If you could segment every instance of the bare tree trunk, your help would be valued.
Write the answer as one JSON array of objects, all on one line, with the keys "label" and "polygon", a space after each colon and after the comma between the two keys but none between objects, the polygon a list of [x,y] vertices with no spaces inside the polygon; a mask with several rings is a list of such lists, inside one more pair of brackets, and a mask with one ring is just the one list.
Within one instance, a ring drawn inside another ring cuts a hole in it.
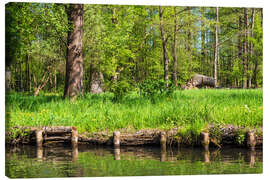
[{"label": "bare tree trunk", "polygon": [[55,68],[54,77],[54,92],[56,92],[57,88],[57,73]]},{"label": "bare tree trunk", "polygon": [[75,97],[83,93],[83,65],[82,46],[83,46],[82,42],[83,32],[83,4],[71,4],[66,9],[68,17],[68,21],[72,28],[74,26],[72,30],[68,32],[68,46],[67,50],[66,69],[66,77],[65,84],[64,97]]},{"label": "bare tree trunk", "polygon": [[205,41],[205,37],[206,39],[205,32],[205,26],[203,21],[204,13],[205,8],[203,7],[201,7],[201,73],[205,72],[204,71],[204,69],[206,62],[206,56]]},{"label": "bare tree trunk", "polygon": [[214,65],[214,71],[215,87],[217,87],[217,65],[219,56],[218,43],[218,31],[219,15],[219,9],[220,8],[216,7],[216,23],[215,38],[215,50]]},{"label": "bare tree trunk", "polygon": [[[242,31],[241,33],[242,29],[242,18],[243,17],[239,16],[239,28],[238,26],[239,30],[239,33],[240,31],[238,38],[238,58],[239,60],[242,59],[242,48],[243,50],[242,43]],[[243,75],[242,78],[243,80]],[[239,86],[239,83],[238,84]]]},{"label": "bare tree trunk", "polygon": [[[249,36],[253,37],[254,22],[255,20],[255,8],[252,8],[251,27],[251,31],[250,29],[251,33],[250,31],[251,35]],[[253,48],[253,44],[254,43],[250,42],[249,46],[250,50],[249,48],[250,54],[250,60],[253,62],[258,60],[254,58],[253,55],[254,55]],[[252,86],[252,83],[253,77],[251,74],[249,77],[249,88],[253,87]],[[252,69],[252,67],[249,68]]]},{"label": "bare tree trunk", "polygon": [[[193,68],[192,67],[192,41],[191,43],[192,39],[191,24],[189,20],[188,25],[189,29],[188,27],[187,37],[188,35],[187,39],[188,43],[187,45],[188,49],[189,61],[189,65],[188,69],[190,74],[191,74]],[[188,15],[190,18],[191,16],[191,9],[189,6]]]},{"label": "bare tree trunk", "polygon": [[247,49],[248,42],[247,44],[248,36],[248,19],[247,8],[244,8],[244,24],[245,28],[244,43],[244,50],[243,65],[243,88],[247,88],[247,73],[248,59],[247,61],[248,53],[248,47]]},{"label": "bare tree trunk", "polygon": [[174,7],[174,37],[173,52],[173,57],[174,61],[173,66],[173,79],[175,86],[178,86],[177,79],[177,63],[178,65],[177,58],[177,28],[178,30],[177,16],[176,7]]},{"label": "bare tree trunk", "polygon": [[165,37],[165,32],[163,22],[163,10],[161,6],[159,6],[159,12],[160,22],[160,26],[159,26],[160,28],[162,44],[163,52],[164,69],[164,79],[166,84],[166,88],[168,88],[168,67],[169,61],[167,51],[167,39]]},{"label": "bare tree trunk", "polygon": [[104,80],[102,72],[100,72],[97,68],[96,69],[94,64],[91,65],[91,71],[90,69],[91,74],[90,91],[90,92],[95,94],[100,93],[102,93],[103,92]]},{"label": "bare tree trunk", "polygon": [[45,86],[50,78],[50,75],[49,71],[47,72],[45,72],[42,78],[41,82],[36,89],[34,93],[34,96],[37,96],[42,88]]}]

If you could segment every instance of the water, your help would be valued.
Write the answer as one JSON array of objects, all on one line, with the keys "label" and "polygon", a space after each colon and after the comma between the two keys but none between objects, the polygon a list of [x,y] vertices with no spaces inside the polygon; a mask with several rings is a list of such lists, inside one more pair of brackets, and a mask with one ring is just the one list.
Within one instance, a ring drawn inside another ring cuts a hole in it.
[{"label": "water", "polygon": [[13,178],[26,178],[71,177],[116,176],[136,176],[159,175],[184,175],[207,174],[231,174],[262,173],[263,166],[262,159],[262,150],[253,151],[237,148],[225,148],[220,150],[214,149],[207,151],[197,148],[178,148],[162,150],[158,147],[121,147],[121,150],[110,147],[82,146],[73,149],[69,147],[49,147],[37,148],[34,146],[23,146],[14,148],[6,147],[6,176]]}]

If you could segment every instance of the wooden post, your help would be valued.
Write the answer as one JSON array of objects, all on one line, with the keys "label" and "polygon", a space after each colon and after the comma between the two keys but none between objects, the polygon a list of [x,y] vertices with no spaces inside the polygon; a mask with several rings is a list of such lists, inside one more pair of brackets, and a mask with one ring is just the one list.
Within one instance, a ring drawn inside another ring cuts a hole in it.
[{"label": "wooden post", "polygon": [[161,132],[160,135],[160,144],[162,151],[166,151],[166,141],[167,137],[166,139],[166,133],[165,132]]},{"label": "wooden post", "polygon": [[36,143],[37,147],[42,147],[43,141],[43,130],[38,129],[35,131],[36,135]]},{"label": "wooden post", "polygon": [[209,134],[208,132],[201,132],[201,143],[204,148],[205,151],[209,151],[209,145],[210,141]]},{"label": "wooden post", "polygon": [[72,127],[72,132],[71,133],[72,135],[71,142],[72,140],[71,144],[72,142],[72,147],[77,147],[78,143],[78,133],[76,127]]},{"label": "wooden post", "polygon": [[166,144],[167,137],[166,136],[166,132],[160,132],[160,144],[161,148],[160,153],[161,151],[160,161],[162,162],[167,161],[167,157]]},{"label": "wooden post", "polygon": [[250,131],[248,132],[247,133],[247,146],[252,150],[254,150],[256,145],[256,138],[254,132]]},{"label": "wooden post", "polygon": [[115,131],[113,134],[113,140],[115,149],[116,148],[120,148],[120,132],[119,131]]},{"label": "wooden post", "polygon": [[120,154],[120,148],[114,148],[114,159],[116,160],[120,160],[121,159]]}]

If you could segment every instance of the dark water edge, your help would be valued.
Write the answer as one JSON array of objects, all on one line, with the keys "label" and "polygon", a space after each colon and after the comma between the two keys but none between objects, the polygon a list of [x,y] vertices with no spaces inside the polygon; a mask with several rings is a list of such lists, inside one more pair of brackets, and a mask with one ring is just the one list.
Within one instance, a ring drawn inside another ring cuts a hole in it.
[{"label": "dark water edge", "polygon": [[218,174],[255,174],[262,173],[263,169],[263,156],[262,149],[257,149],[254,151],[242,148],[229,147],[220,149],[210,149],[210,151],[205,151],[200,148],[167,148],[167,150],[163,150],[158,147],[121,147],[121,149],[115,149],[112,147],[105,147],[85,145],[81,145],[77,148],[61,146],[57,147],[47,147],[39,148],[27,145],[27,146],[12,147],[6,146],[5,163],[6,167],[5,171],[7,176],[11,178],[38,178],[61,177],[91,177],[114,176],[133,176],[178,175]]}]

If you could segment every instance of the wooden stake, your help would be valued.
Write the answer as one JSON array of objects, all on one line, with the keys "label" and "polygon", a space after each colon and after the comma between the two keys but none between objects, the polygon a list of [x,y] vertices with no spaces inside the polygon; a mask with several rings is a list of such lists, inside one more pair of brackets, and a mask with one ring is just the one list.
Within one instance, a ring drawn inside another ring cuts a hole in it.
[{"label": "wooden stake", "polygon": [[43,130],[38,129],[35,131],[36,135],[36,143],[37,147],[42,147],[43,141]]},{"label": "wooden stake", "polygon": [[208,132],[201,132],[201,143],[205,150],[205,151],[209,151],[209,145],[210,141],[209,134]]},{"label": "wooden stake", "polygon": [[72,127],[72,138],[71,139],[72,143],[72,147],[77,147],[78,143],[78,133],[76,128],[74,127]]},{"label": "wooden stake", "polygon": [[113,134],[114,140],[113,138],[114,146],[115,148],[119,148],[120,146],[120,132],[119,131],[115,131]]},{"label": "wooden stake", "polygon": [[166,139],[166,133],[165,132],[161,132],[160,135],[160,143],[162,150],[165,150],[166,152],[166,141],[167,137]]},{"label": "wooden stake", "polygon": [[250,149],[254,150],[256,145],[256,138],[254,132],[250,131],[248,132],[247,133],[247,145]]}]

